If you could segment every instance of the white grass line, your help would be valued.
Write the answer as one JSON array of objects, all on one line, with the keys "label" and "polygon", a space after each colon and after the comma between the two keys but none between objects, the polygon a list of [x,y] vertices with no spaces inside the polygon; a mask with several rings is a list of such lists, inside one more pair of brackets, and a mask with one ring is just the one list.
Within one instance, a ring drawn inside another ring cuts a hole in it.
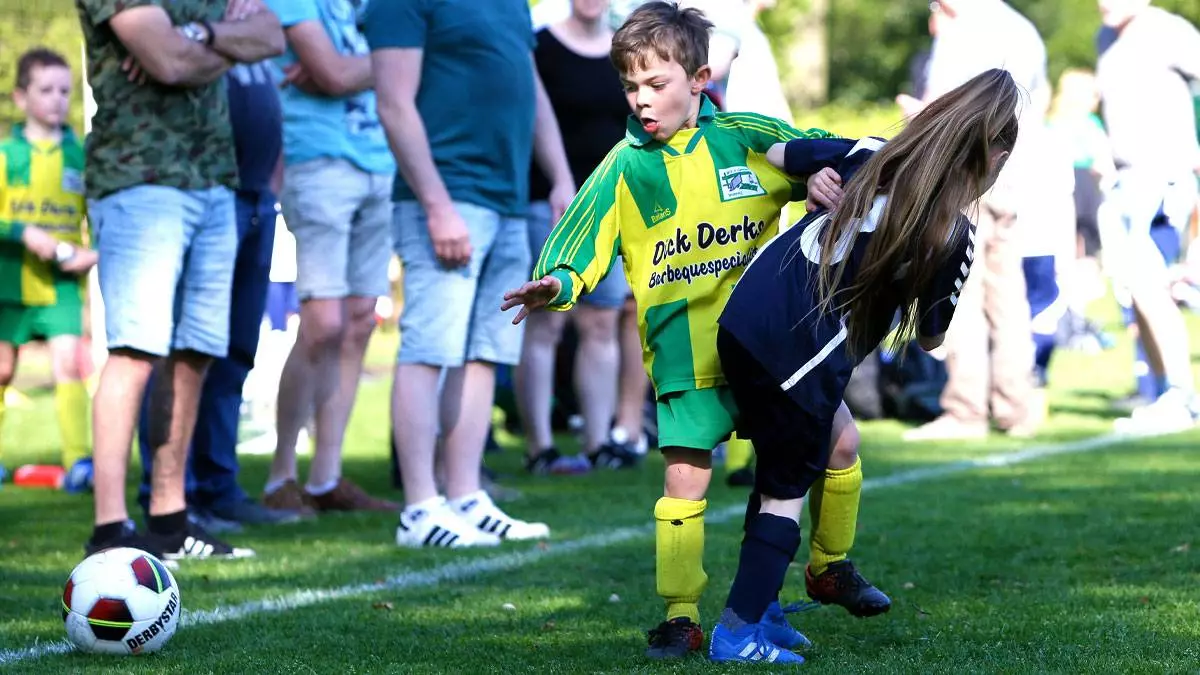
[{"label": "white grass line", "polygon": [[[441,583],[458,581],[485,574],[516,569],[550,558],[608,546],[652,535],[655,527],[649,525],[621,528],[572,540],[551,543],[546,549],[536,548],[442,565],[428,570],[404,571],[377,583],[350,585],[329,589],[308,589],[284,596],[259,600],[208,610],[184,611],[180,621],[183,626],[218,624],[260,614],[283,612],[326,602],[386,591],[404,590],[434,586]],[[1128,440],[1149,437],[1145,435],[1110,433],[1081,440],[1030,447],[1016,452],[1002,453],[900,472],[886,476],[864,480],[863,491],[916,483],[980,468],[1009,466],[1052,456],[1093,451]],[[0,666],[71,651],[73,647],[65,640],[35,644],[21,649],[0,651]],[[743,517],[745,506],[733,505],[706,513],[706,523],[719,524]]]}]

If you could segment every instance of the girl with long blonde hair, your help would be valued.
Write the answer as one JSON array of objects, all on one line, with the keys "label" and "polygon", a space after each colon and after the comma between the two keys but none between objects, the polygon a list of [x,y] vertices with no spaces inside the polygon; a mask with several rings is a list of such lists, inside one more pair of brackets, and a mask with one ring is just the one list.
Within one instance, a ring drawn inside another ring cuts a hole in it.
[{"label": "girl with long blonde hair", "polygon": [[833,211],[818,210],[764,246],[737,284],[720,319],[717,349],[739,413],[738,434],[753,441],[757,457],[755,488],[748,510],[740,562],[721,621],[712,632],[711,659],[799,663],[803,658],[775,644],[760,618],[777,597],[800,542],[799,516],[804,495],[819,481],[826,482],[813,492],[810,564],[806,571],[807,593],[817,601],[839,604],[861,617],[887,611],[888,599],[860,576],[846,556],[853,542],[862,480],[856,427],[842,397],[853,367],[891,333],[900,341],[915,336],[927,351],[940,346],[974,257],[974,227],[966,213],[991,186],[1016,142],[1020,90],[1006,70],[989,70],[931,103],[888,143],[871,137],[860,140],[795,140],[774,149],[770,156],[791,174],[806,175],[834,166],[846,185],[840,204]]}]

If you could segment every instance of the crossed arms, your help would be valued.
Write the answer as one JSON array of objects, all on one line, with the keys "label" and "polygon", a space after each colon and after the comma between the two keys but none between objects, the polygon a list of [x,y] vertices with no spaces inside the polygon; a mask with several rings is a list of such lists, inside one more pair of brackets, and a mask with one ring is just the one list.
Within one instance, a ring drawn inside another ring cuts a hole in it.
[{"label": "crossed arms", "polygon": [[[223,20],[212,24],[194,26],[202,32],[210,31],[208,46],[184,35],[183,26],[174,26],[165,9],[155,5],[142,5],[121,11],[107,19],[116,36],[129,51],[135,64],[126,63],[126,69],[132,71],[135,67],[159,83],[172,86],[193,87],[206,85],[221,77],[235,62],[252,63],[281,54],[285,48],[284,36],[278,18],[258,0],[231,0]],[[131,80],[137,76],[135,72],[131,72]]]}]

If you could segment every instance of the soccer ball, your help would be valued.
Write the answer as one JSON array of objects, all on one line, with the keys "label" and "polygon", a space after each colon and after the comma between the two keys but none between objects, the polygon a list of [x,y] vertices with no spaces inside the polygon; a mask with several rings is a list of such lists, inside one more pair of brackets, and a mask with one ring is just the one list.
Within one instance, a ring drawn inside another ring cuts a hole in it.
[{"label": "soccer ball", "polygon": [[174,578],[163,563],[151,554],[132,548],[115,548],[99,552],[87,558],[74,569],[66,583],[62,598],[62,615],[69,640],[82,652],[124,655],[149,653],[161,649],[176,631],[181,610],[179,589]]}]

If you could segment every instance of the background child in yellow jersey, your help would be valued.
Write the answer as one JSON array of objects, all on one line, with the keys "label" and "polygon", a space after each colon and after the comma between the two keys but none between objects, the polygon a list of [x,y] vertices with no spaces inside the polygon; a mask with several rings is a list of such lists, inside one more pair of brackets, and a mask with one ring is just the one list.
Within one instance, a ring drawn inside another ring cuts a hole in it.
[{"label": "background child in yellow jersey", "polygon": [[[717,113],[703,92],[710,75],[707,52],[710,23],[696,9],[680,9],[675,3],[651,2],[636,10],[616,34],[611,54],[633,110],[625,137],[593,173],[549,237],[530,283],[506,294],[502,310],[523,305],[513,322],[519,322],[535,309],[567,310],[584,291],[592,289],[608,272],[618,249],[637,304],[645,364],[656,392],[660,443],[666,464],[665,495],[655,504],[657,588],[666,603],[666,621],[650,632],[649,657],[681,657],[702,646],[698,602],[708,580],[703,569],[705,495],[711,478],[711,450],[732,434],[736,412],[716,354],[716,320],[741,273],[761,244],[775,234],[782,206],[805,197],[804,179],[789,176],[766,161],[766,151],[774,144],[794,138],[831,136],[823,130],[797,131],[783,121],[751,113]],[[766,616],[776,643],[792,646],[808,642],[787,623],[776,602]]]},{"label": "background child in yellow jersey", "polygon": [[83,245],[82,221],[85,214],[83,179],[84,150],[65,122],[72,88],[72,73],[64,58],[50,50],[34,49],[20,57],[14,97],[26,120],[14,127],[11,137],[0,140],[0,247],[0,423],[4,415],[4,395],[13,378],[20,346],[35,339],[47,339],[51,351],[57,414],[61,434],[63,467],[69,470],[64,487],[75,491],[90,485],[90,447],[88,439],[88,396],[78,368],[78,340],[82,334],[84,274],[97,263],[97,254]]}]

